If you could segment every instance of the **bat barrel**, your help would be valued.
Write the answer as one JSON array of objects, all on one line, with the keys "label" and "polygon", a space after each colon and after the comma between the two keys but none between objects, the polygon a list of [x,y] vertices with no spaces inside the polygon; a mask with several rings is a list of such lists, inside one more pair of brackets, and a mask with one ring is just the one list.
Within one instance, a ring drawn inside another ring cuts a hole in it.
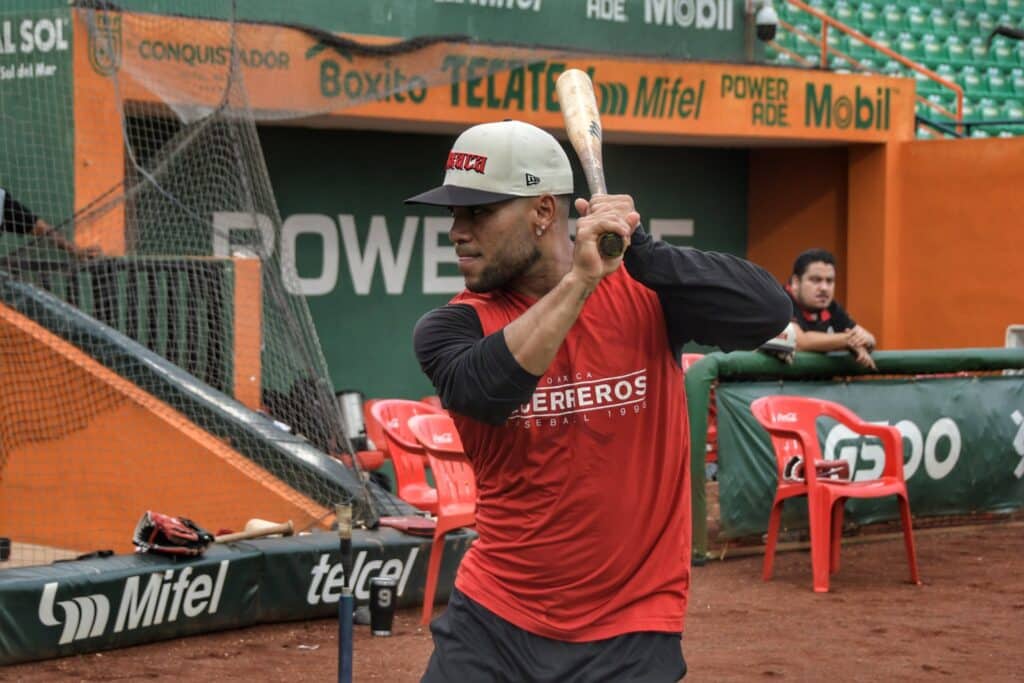
[{"label": "bat barrel", "polygon": [[[602,155],[602,132],[600,114],[590,76],[578,69],[568,69],[561,74],[555,84],[565,123],[566,132],[582,167],[591,195],[607,194]],[[605,233],[599,238],[598,249],[603,258],[616,258],[622,255],[626,246],[624,240],[619,234]]]}]

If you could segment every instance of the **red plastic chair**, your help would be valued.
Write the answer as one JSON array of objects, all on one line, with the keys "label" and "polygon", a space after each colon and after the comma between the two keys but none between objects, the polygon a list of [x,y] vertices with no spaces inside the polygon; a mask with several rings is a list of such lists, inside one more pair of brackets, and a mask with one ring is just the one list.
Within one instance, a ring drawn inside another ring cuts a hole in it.
[{"label": "red plastic chair", "polygon": [[[750,404],[753,415],[770,434],[776,457],[779,481],[770,516],[763,572],[763,580],[770,580],[784,500],[807,494],[811,544],[811,554],[814,592],[828,592],[830,575],[838,571],[845,501],[849,498],[874,498],[895,495],[899,506],[912,583],[920,584],[913,537],[910,507],[903,471],[903,452],[900,432],[894,427],[869,424],[862,420],[851,411],[836,403],[815,398],[779,395],[763,397]],[[881,440],[885,455],[885,463],[882,474],[878,479],[863,481],[836,480],[822,475],[823,469],[834,469],[835,462],[822,458],[815,422],[820,417],[830,417],[857,433],[876,437]],[[803,468],[805,481],[789,481],[784,478],[785,463],[798,454],[805,462],[815,464]]]},{"label": "red plastic chair", "polygon": [[437,409],[442,412],[447,412],[444,407],[439,396],[435,395],[429,395],[421,397],[420,401]]},{"label": "red plastic chair", "polygon": [[[705,453],[705,462],[710,462],[717,463],[718,457],[718,451],[717,414],[714,385],[713,384],[709,394],[709,403],[706,438]],[[681,367],[684,373],[696,362],[704,358],[704,354],[696,353],[684,353],[681,357]]]},{"label": "red plastic chair", "polygon": [[431,617],[446,533],[453,530],[474,525],[477,493],[474,474],[471,466],[464,454],[462,443],[454,423],[448,415],[421,415],[409,419],[409,427],[426,451],[437,486],[438,500],[437,524],[433,538],[425,586],[422,624],[428,624]]},{"label": "red plastic chair", "polygon": [[419,401],[396,399],[376,400],[371,407],[371,413],[376,423],[380,427],[387,445],[386,450],[394,468],[398,495],[403,500],[420,509],[436,514],[438,509],[438,499],[436,489],[427,483],[425,471],[425,454],[422,447],[408,426],[409,419],[417,415],[438,414],[436,409]]}]

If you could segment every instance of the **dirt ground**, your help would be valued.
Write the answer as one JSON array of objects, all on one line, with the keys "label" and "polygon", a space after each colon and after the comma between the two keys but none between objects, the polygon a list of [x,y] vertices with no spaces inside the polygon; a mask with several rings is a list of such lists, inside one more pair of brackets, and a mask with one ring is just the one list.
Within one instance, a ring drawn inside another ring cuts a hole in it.
[{"label": "dirt ground", "polygon": [[[805,550],[780,553],[772,582],[760,581],[762,555],[734,557],[695,568],[683,649],[691,671],[686,680],[716,682],[764,680],[809,681],[1020,681],[1024,676],[1024,523],[1006,523],[919,531],[916,536],[923,586],[911,586],[901,540],[889,538],[844,545],[840,572],[833,577],[830,594],[812,593],[809,556]],[[212,682],[224,680],[279,681],[334,680],[337,672],[336,623],[327,619],[309,622],[270,625],[0,669],[0,681],[124,681],[163,680]],[[365,626],[356,626],[355,658],[356,681],[417,682],[432,649],[429,632],[418,624],[418,612],[408,611],[397,614],[394,637],[374,638]]]}]

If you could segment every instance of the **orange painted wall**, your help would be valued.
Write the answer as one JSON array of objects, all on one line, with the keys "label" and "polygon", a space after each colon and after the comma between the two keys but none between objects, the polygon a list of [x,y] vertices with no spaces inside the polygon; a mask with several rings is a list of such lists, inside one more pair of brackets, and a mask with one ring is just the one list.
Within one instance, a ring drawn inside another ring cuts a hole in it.
[{"label": "orange painted wall", "polygon": [[750,151],[748,256],[781,279],[789,278],[793,256],[808,246],[820,246],[835,252],[839,267],[837,297],[859,321],[875,333],[882,349],[914,349],[1003,346],[1006,325],[1024,323],[1024,288],[1019,285],[1024,243],[1024,138],[1005,139],[917,141],[836,149],[757,149]]},{"label": "orange painted wall", "polygon": [[324,516],[327,510],[294,490],[162,402],[103,367],[67,343],[7,307],[0,305],[0,472],[0,529],[17,543],[29,543],[79,552],[108,548],[124,553],[132,550],[131,537],[135,524],[146,509],[188,517],[215,533],[220,528],[242,529],[248,519],[293,520],[299,528]]},{"label": "orange painted wall", "polygon": [[919,141],[900,144],[897,174],[900,266],[899,303],[901,314],[894,339],[902,348],[930,348],[1003,346],[1006,325],[1024,322],[1024,289],[1020,273],[1024,264],[1024,138],[947,141]]},{"label": "orange painted wall", "polygon": [[748,258],[766,268],[782,282],[788,282],[795,256],[806,248],[817,247],[829,250],[836,256],[839,273],[837,291],[840,302],[845,300],[845,279],[847,216],[847,148],[752,149],[749,156],[748,199]]}]

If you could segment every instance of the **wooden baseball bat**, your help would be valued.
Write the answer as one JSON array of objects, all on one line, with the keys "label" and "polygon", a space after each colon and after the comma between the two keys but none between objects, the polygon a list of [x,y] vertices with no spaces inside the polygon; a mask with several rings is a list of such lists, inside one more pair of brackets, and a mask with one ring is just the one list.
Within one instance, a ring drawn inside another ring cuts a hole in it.
[{"label": "wooden baseball bat", "polygon": [[294,527],[292,521],[277,524],[261,525],[257,527],[243,531],[234,533],[219,535],[215,537],[215,543],[223,543],[258,538],[278,534],[289,536],[294,533]]},{"label": "wooden baseball bat", "polygon": [[[577,69],[567,69],[556,80],[556,89],[563,114],[566,132],[581,164],[591,195],[607,194],[602,157],[602,133],[600,117],[592,81],[586,73]],[[621,235],[609,232],[600,236],[598,248],[604,258],[616,258],[622,255],[625,245]]]}]

